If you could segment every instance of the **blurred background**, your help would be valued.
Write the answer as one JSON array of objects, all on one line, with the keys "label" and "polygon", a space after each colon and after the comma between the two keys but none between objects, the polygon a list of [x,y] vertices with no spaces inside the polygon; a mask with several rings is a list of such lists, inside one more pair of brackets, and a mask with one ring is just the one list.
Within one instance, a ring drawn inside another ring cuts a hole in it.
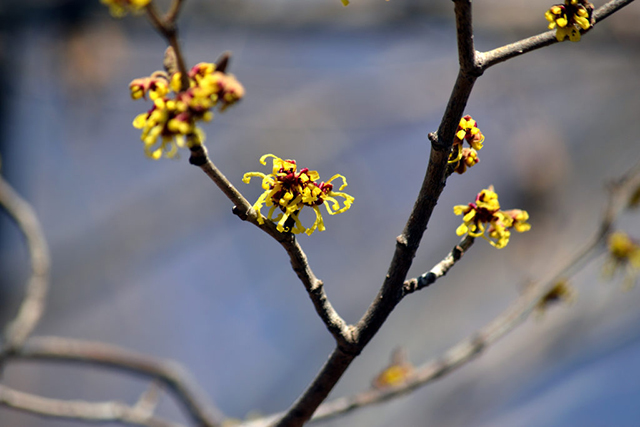
[{"label": "blurred background", "polygon": [[[4,0],[0,6],[0,149],[3,176],[35,207],[51,248],[53,266],[49,305],[36,333],[102,341],[184,363],[225,413],[234,417],[285,410],[315,375],[334,345],[277,242],[231,214],[231,204],[198,168],[188,165],[186,151],[178,161],[146,159],[133,120],[149,103],[129,100],[128,82],[161,68],[165,43],[142,17],[113,20],[98,1]],[[322,178],[344,173],[356,202],[348,213],[326,218],[327,231],[299,239],[336,309],[349,322],[356,322],[376,295],[424,174],[430,146],[426,135],[438,126],[458,69],[451,1],[356,0],[346,9],[336,0],[188,0],[179,21],[187,63],[212,62],[226,49],[234,52],[230,69],[247,89],[246,99],[205,126],[210,157],[251,202],[262,192],[258,183],[242,184],[245,171],[267,170],[257,162],[262,154],[273,153],[320,172]],[[640,4],[635,3],[603,22],[579,43],[558,44],[496,66],[479,79],[467,107],[486,137],[480,163],[463,176],[451,176],[409,273],[413,277],[428,270],[458,242],[452,205],[469,203],[481,189],[494,184],[503,207],[528,209],[533,229],[514,236],[506,249],[496,250],[481,240],[443,280],[403,301],[330,395],[336,397],[366,389],[398,345],[406,348],[414,364],[433,358],[498,315],[531,282],[570,257],[593,234],[605,200],[604,184],[640,159],[637,121],[640,110]],[[623,291],[622,280],[602,281],[602,256],[572,280],[579,293],[573,304],[553,308],[528,322],[470,364],[408,396],[324,423],[328,426],[640,426],[640,288]],[[20,390],[63,399],[135,401],[147,383],[117,372],[69,365],[16,362],[9,364],[2,381]],[[547,1],[489,0],[475,3],[476,48],[488,50],[546,30]],[[0,323],[5,324],[17,311],[29,269],[26,247],[10,220],[0,215]],[[77,426],[75,422],[42,419],[0,407],[0,426]],[[618,225],[640,239],[640,214],[623,214]],[[186,418],[167,396],[158,412],[179,421]]]}]

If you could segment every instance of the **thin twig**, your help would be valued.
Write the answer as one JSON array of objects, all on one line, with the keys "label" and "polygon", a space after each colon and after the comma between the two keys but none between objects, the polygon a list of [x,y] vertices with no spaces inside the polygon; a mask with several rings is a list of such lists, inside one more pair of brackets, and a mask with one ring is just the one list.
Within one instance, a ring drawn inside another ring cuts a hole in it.
[{"label": "thin twig", "polygon": [[9,355],[7,360],[31,360],[81,363],[117,369],[159,380],[170,390],[175,394],[193,420],[200,425],[212,427],[219,426],[223,418],[221,411],[211,404],[209,399],[192,377],[190,373],[176,362],[160,360],[153,357],[147,356],[109,344],[64,338],[54,337],[33,337],[26,341],[18,351]]},{"label": "thin twig", "polygon": [[145,413],[149,416],[153,415],[154,412],[159,402],[161,396],[162,388],[160,382],[154,379],[149,385],[147,389],[142,393],[140,397],[134,406],[135,410],[141,413]]},{"label": "thin twig", "polygon": [[0,384],[0,404],[29,413],[50,417],[98,423],[117,422],[129,425],[152,427],[180,427],[180,424],[170,422],[146,413],[123,403],[113,401],[105,402],[90,402],[79,400],[63,400],[47,398],[15,390]]},{"label": "thin twig", "polygon": [[[514,43],[497,48],[487,52],[479,53],[480,62],[480,66],[483,71],[496,64],[546,46],[558,43],[555,35],[556,31],[552,30]],[[589,32],[597,24],[615,12],[633,2],[635,0],[612,0],[594,11],[593,15],[594,23],[586,32]]]},{"label": "thin twig", "polygon": [[183,0],[173,0],[171,5],[170,5],[169,9],[164,18],[165,22],[174,23],[175,23],[180,12],[181,7],[183,4]]},{"label": "thin twig", "polygon": [[177,37],[177,27],[174,19],[168,19],[172,17],[169,15],[164,19],[160,17],[153,2],[150,2],[146,8],[148,18],[156,30],[165,38],[168,43],[174,50],[178,67],[181,74],[181,91],[188,89],[190,84],[186,66],[186,62]]},{"label": "thin twig", "polygon": [[422,289],[432,284],[438,279],[444,276],[462,257],[473,244],[475,239],[468,235],[462,239],[458,245],[454,247],[448,255],[444,259],[434,266],[431,270],[416,278],[411,279],[404,282],[403,292],[405,296],[409,294]]},{"label": "thin twig", "polygon": [[25,297],[16,317],[7,327],[4,333],[2,347],[0,351],[0,363],[6,354],[19,348],[36,326],[44,311],[49,283],[50,258],[47,243],[36,215],[31,206],[18,195],[4,179],[0,176],[0,205],[14,221],[25,237],[28,246],[31,264],[31,274],[26,286]]}]

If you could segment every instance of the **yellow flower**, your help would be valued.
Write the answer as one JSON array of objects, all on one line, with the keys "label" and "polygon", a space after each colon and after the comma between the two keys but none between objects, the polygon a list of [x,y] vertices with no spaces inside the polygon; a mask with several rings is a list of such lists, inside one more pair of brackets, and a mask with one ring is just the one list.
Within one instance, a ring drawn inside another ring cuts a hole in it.
[{"label": "yellow flower", "polygon": [[552,29],[556,28],[556,37],[558,41],[562,41],[568,37],[570,41],[575,42],[579,41],[581,37],[580,30],[588,30],[591,26],[591,14],[593,10],[593,5],[586,0],[565,0],[564,4],[558,4],[554,5],[545,13],[545,17],[549,22],[548,28]]},{"label": "yellow flower", "polygon": [[109,7],[110,13],[113,17],[118,18],[125,16],[128,12],[139,13],[143,9],[149,4],[151,0],[100,0],[102,4],[103,4]]},{"label": "yellow flower", "polygon": [[497,193],[494,190],[492,185],[488,188],[481,191],[477,196],[475,202],[467,205],[456,205],[453,209],[455,215],[463,215],[463,222],[456,230],[456,234],[460,236],[467,234],[472,237],[482,237],[495,247],[499,249],[504,247],[508,244],[511,234],[511,228],[520,233],[527,231],[532,227],[526,222],[529,217],[527,212],[522,210],[517,209],[508,211],[501,211]]},{"label": "yellow flower", "polygon": [[[298,171],[296,161],[282,159],[272,154],[266,154],[260,158],[260,163],[266,165],[266,158],[273,158],[273,165],[271,174],[266,174],[259,172],[249,172],[243,175],[243,182],[248,184],[253,177],[261,178],[264,191],[252,207],[259,213],[258,222],[263,225],[264,221],[260,210],[265,205],[270,208],[267,215],[267,219],[277,223],[277,230],[281,232],[290,232],[296,234],[304,232],[310,236],[315,230],[324,231],[325,227],[322,215],[319,206],[323,204],[330,215],[339,214],[349,209],[354,201],[353,197],[345,193],[341,192],[347,185],[345,177],[337,174],[327,181],[318,184],[319,176],[318,172],[304,168]],[[304,227],[299,218],[299,214],[306,205],[315,211],[316,219],[312,226],[308,228]],[[343,182],[338,191],[334,191],[332,181],[340,177]],[[340,197],[344,199],[342,208],[336,197]],[[277,208],[280,211],[277,216],[273,216]]]},{"label": "yellow flower", "polygon": [[396,348],[393,353],[389,365],[380,372],[372,382],[373,387],[377,389],[383,389],[400,385],[406,382],[413,374],[415,370],[408,358],[406,352],[403,348]]},{"label": "yellow flower", "polygon": [[[455,135],[452,150],[449,156],[448,163],[452,165],[454,171],[460,174],[464,173],[466,169],[478,163],[479,159],[476,152],[483,147],[484,136],[477,126],[476,122],[471,116],[467,115],[460,119]],[[471,148],[463,148],[463,143],[466,139]]]},{"label": "yellow flower", "polygon": [[170,76],[165,72],[156,70],[151,76],[133,80],[129,86],[132,99],[149,98],[154,102],[152,109],[134,118],[133,126],[142,130],[141,138],[144,143],[145,153],[149,158],[158,159],[163,156],[170,158],[175,157],[181,147],[190,147],[203,143],[205,136],[203,131],[195,125],[200,121],[208,122],[213,119],[212,109],[217,107],[221,112],[241,99],[244,95],[244,87],[231,75],[215,70],[215,64],[201,63],[193,67],[189,73],[189,88],[181,92],[181,75],[177,71]]},{"label": "yellow flower", "polygon": [[608,241],[609,258],[605,263],[603,270],[606,277],[612,277],[618,270],[622,269],[626,270],[625,284],[627,288],[632,287],[640,271],[640,245],[634,241],[624,232],[614,232],[609,236]]}]

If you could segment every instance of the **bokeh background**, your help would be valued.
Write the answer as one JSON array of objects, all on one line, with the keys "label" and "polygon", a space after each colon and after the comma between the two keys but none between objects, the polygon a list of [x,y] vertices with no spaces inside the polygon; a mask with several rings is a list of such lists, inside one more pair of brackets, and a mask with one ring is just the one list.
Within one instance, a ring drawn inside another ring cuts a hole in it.
[{"label": "bokeh background", "polygon": [[[3,1],[0,7],[0,151],[3,175],[36,209],[49,242],[54,266],[47,312],[35,333],[103,341],[184,363],[226,414],[235,417],[285,410],[314,376],[334,346],[278,244],[231,214],[231,205],[200,170],[189,165],[186,152],[178,161],[146,159],[132,119],[149,106],[129,100],[128,82],[161,68],[165,44],[142,17],[114,21],[97,1]],[[357,0],[344,9],[338,0],[188,0],[179,21],[187,63],[212,62],[226,49],[234,52],[230,70],[247,87],[246,99],[205,127],[211,158],[251,201],[261,193],[258,183],[242,184],[243,172],[266,169],[257,163],[264,152],[294,159],[325,177],[342,172],[356,201],[349,212],[326,219],[327,231],[299,237],[334,306],[348,322],[356,322],[376,294],[424,174],[430,149],[427,134],[437,128],[458,70],[451,1]],[[410,272],[413,277],[429,269],[458,242],[452,205],[470,202],[477,192],[493,183],[504,207],[529,209],[533,229],[513,237],[507,249],[497,251],[481,240],[443,280],[403,301],[331,394],[336,397],[366,389],[397,346],[405,347],[416,365],[436,356],[495,317],[533,281],[568,258],[593,233],[604,203],[604,183],[639,160],[638,116],[640,111],[640,4],[635,3],[603,22],[581,42],[559,44],[498,65],[479,79],[467,107],[486,136],[480,164],[463,176],[451,176]],[[625,292],[620,280],[601,280],[602,256],[572,280],[580,292],[573,305],[556,307],[533,319],[466,366],[411,395],[325,423],[329,426],[640,426],[640,288]],[[74,365],[10,363],[2,381],[18,389],[56,398],[134,401],[147,383],[119,373]],[[548,1],[476,1],[475,7],[476,48],[487,50],[545,30]],[[16,314],[28,272],[26,245],[4,215],[0,220],[0,319],[3,324]],[[42,419],[0,407],[0,426],[51,427],[76,426],[74,422]],[[640,214],[624,214],[618,225],[640,239]],[[165,396],[158,413],[184,421],[180,409]]]}]

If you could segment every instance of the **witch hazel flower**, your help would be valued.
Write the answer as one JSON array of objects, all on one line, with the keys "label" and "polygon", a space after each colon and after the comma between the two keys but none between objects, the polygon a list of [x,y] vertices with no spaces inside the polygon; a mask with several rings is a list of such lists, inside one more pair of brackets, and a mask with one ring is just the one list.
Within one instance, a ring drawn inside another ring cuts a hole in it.
[{"label": "witch hazel flower", "polygon": [[500,206],[497,193],[494,190],[493,185],[488,188],[481,191],[477,196],[474,202],[467,205],[458,205],[453,208],[455,215],[463,215],[463,223],[456,229],[456,234],[460,236],[467,234],[472,237],[481,237],[488,241],[491,245],[499,249],[503,248],[508,244],[511,234],[512,229],[518,232],[527,232],[532,226],[528,223],[529,215],[525,210],[515,209],[504,211],[500,210]]},{"label": "witch hazel flower", "polygon": [[142,11],[152,0],[100,0],[102,4],[108,6],[111,15],[116,18],[120,18],[125,16],[128,12],[138,13]]},{"label": "witch hazel flower", "polygon": [[610,234],[607,241],[608,257],[603,267],[604,277],[611,278],[620,270],[626,272],[624,282],[626,288],[631,288],[635,283],[640,272],[640,244],[629,237],[629,235],[621,231],[617,231]]},{"label": "witch hazel flower", "polygon": [[565,0],[563,4],[558,4],[554,5],[545,13],[545,17],[549,22],[548,28],[552,29],[556,28],[556,40],[561,41],[568,37],[571,42],[578,42],[581,38],[581,32],[589,29],[592,26],[591,17],[594,7],[588,0]]},{"label": "witch hazel flower", "polygon": [[132,99],[150,99],[153,103],[151,109],[137,116],[132,123],[134,127],[142,130],[141,139],[143,141],[145,154],[152,159],[158,159],[163,156],[169,158],[176,157],[179,148],[195,146],[204,142],[205,134],[196,124],[201,121],[208,122],[214,118],[213,108],[217,108],[221,113],[244,97],[244,89],[234,76],[216,68],[216,63],[199,63],[188,72],[189,87],[182,90],[182,74],[177,71],[170,74],[164,71],[156,71],[148,77],[139,78],[132,81],[129,86]]},{"label": "witch hazel flower", "polygon": [[[261,213],[261,209],[265,204],[269,209],[266,219],[276,223],[278,232],[289,232],[296,234],[304,232],[310,236],[315,230],[324,231],[325,227],[320,206],[324,205],[327,211],[331,215],[342,213],[350,208],[355,198],[341,191],[347,186],[346,178],[338,173],[325,182],[318,183],[319,173],[305,168],[299,170],[295,160],[282,159],[272,154],[266,154],[260,158],[260,163],[266,165],[267,158],[273,158],[273,165],[271,174],[266,174],[259,172],[248,172],[243,177],[243,182],[248,184],[253,177],[261,178],[264,191],[252,207],[258,212],[258,224],[264,224],[264,218]],[[307,228],[300,221],[299,215],[304,207],[308,207],[315,211],[316,219],[312,226]],[[334,191],[333,179],[341,178],[343,184],[339,187],[339,191]],[[341,207],[336,197],[344,199]]]},{"label": "witch hazel flower", "polygon": [[[453,170],[459,174],[466,172],[467,168],[475,165],[480,161],[477,153],[483,146],[484,136],[478,127],[476,121],[470,116],[466,114],[460,121],[455,134],[451,152],[449,156],[448,163],[453,166]],[[470,147],[463,147],[464,140],[468,143]]]}]

